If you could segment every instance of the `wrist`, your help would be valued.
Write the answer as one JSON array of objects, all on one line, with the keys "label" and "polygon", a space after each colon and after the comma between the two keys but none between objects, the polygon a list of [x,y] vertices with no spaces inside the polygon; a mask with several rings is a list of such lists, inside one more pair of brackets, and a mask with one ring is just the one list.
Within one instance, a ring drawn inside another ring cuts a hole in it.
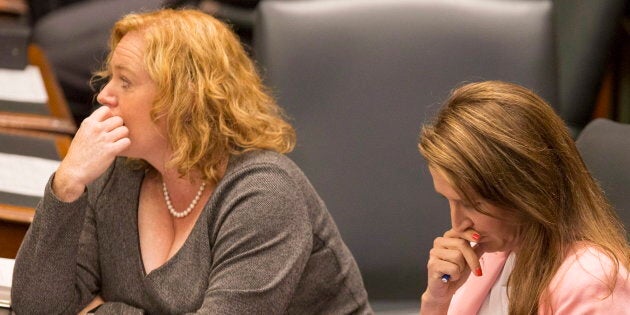
[{"label": "wrist", "polygon": [[450,298],[446,299],[436,298],[431,295],[427,290],[422,294],[421,299],[421,308],[420,314],[422,315],[443,314],[447,314],[448,309],[450,305]]},{"label": "wrist", "polygon": [[87,312],[87,315],[92,315],[96,314],[97,310],[103,305],[102,303],[98,305]]},{"label": "wrist", "polygon": [[82,184],[78,181],[73,179],[60,168],[59,168],[53,177],[51,184],[51,188],[54,196],[61,201],[66,202],[71,202],[76,200],[84,193],[86,186]]}]

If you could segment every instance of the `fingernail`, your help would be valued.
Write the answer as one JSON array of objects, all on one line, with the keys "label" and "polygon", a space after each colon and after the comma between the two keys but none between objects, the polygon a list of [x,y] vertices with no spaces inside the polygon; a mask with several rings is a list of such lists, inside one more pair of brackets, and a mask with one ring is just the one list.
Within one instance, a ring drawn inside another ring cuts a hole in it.
[{"label": "fingernail", "polygon": [[481,267],[477,267],[474,271],[475,275],[477,276],[481,276],[483,275]]},{"label": "fingernail", "polygon": [[476,241],[480,239],[480,235],[479,234],[475,232],[475,233],[472,234],[472,238]]}]

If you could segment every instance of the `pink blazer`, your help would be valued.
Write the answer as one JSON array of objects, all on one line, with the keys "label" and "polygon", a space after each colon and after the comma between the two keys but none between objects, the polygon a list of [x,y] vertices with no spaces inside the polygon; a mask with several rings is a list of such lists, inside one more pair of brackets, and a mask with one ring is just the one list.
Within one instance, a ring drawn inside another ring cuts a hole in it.
[{"label": "pink blazer", "polygon": [[[611,295],[605,281],[613,265],[609,258],[596,249],[586,246],[579,246],[571,255],[567,257],[550,283],[549,289],[551,293],[550,302],[553,313],[549,311],[547,305],[540,305],[539,310],[540,315],[555,314],[553,315],[604,314],[609,315],[630,314],[630,282],[627,269],[621,267],[614,290]],[[505,252],[498,252],[482,254],[481,261],[483,276],[477,277],[471,275],[465,283],[458,290],[453,297],[448,311],[448,315],[476,315],[490,290],[500,274],[509,253]]]}]

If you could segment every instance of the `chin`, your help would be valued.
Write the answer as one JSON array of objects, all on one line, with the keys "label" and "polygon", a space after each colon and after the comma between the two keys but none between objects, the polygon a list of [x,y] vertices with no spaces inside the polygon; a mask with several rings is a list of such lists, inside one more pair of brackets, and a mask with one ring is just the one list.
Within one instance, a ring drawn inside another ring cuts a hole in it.
[{"label": "chin", "polygon": [[136,154],[132,154],[134,153],[127,149],[118,154],[118,156],[128,158],[140,159],[140,157]]},{"label": "chin", "polygon": [[504,245],[495,244],[489,243],[480,243],[478,246],[478,250],[479,250],[484,253],[485,253],[506,252],[511,250],[511,249]]},{"label": "chin", "polygon": [[134,146],[134,143],[132,143],[119,153],[120,156],[130,157],[133,158],[137,158],[139,154],[139,150],[137,146]]},{"label": "chin", "polygon": [[117,156],[131,158],[133,158],[132,154],[131,156],[129,150],[127,150],[129,149],[125,150],[119,153]]}]

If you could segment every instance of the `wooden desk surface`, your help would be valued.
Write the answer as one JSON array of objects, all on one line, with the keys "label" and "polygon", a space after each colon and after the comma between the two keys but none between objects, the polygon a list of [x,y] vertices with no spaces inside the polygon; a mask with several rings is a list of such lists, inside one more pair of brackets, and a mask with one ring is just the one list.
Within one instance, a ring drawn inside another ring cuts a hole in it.
[{"label": "wooden desk surface", "polygon": [[[40,198],[0,192],[0,241],[0,257],[10,258],[14,258],[25,234],[29,226],[33,219],[36,204]],[[3,152],[6,153],[60,160],[65,156],[70,146],[71,138],[67,135],[0,127],[0,147],[3,147]]]},{"label": "wooden desk surface", "polygon": [[59,84],[45,55],[38,46],[31,44],[28,50],[28,55],[29,63],[36,66],[40,69],[48,96],[48,109],[51,115],[44,115],[29,113],[25,113],[4,111],[0,111],[0,127],[48,131],[72,135],[75,133],[77,128]]}]

